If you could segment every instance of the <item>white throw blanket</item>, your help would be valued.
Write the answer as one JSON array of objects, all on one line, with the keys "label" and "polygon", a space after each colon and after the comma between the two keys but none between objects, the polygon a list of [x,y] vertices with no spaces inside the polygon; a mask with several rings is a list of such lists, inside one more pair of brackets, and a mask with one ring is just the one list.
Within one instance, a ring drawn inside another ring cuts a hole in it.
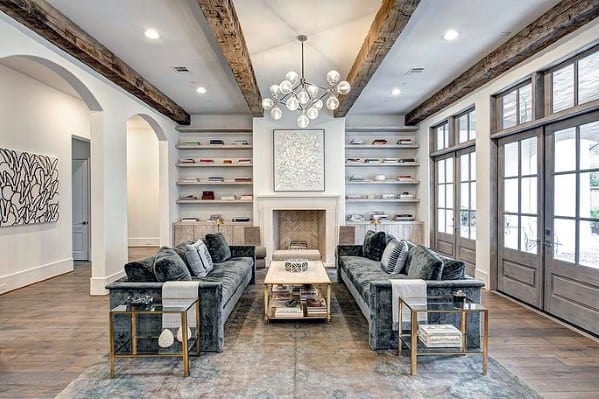
[{"label": "white throw blanket", "polygon": [[[399,327],[399,297],[405,300],[410,297],[410,304],[425,305],[427,304],[427,288],[425,280],[419,279],[389,279],[392,287],[392,304],[393,330],[397,331]],[[411,321],[411,311],[405,306],[402,307],[402,323]],[[425,322],[428,320],[427,313],[418,313],[418,322]]]},{"label": "white throw blanket", "polygon": [[[198,298],[198,289],[200,282],[198,281],[166,281],[162,287],[162,301],[163,307],[172,306],[182,306],[190,301],[188,300]],[[179,328],[181,325],[181,317],[179,314],[171,313],[162,315],[162,325],[163,329],[168,328]],[[188,311],[187,318],[187,327],[196,327],[195,306]]]}]

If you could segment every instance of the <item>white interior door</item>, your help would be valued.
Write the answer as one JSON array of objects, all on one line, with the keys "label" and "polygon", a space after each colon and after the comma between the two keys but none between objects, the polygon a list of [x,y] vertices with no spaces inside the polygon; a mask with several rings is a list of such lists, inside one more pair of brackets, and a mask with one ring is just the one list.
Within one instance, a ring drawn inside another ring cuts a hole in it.
[{"label": "white interior door", "polygon": [[72,220],[73,224],[72,229],[72,251],[74,260],[81,260],[85,261],[89,260],[89,175],[88,160],[72,160]]}]

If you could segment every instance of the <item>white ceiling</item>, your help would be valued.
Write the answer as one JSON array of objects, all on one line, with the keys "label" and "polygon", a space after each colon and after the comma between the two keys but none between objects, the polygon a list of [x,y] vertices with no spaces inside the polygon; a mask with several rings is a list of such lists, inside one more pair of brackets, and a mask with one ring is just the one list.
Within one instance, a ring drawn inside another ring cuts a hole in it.
[{"label": "white ceiling", "polygon": [[289,70],[301,73],[301,46],[296,37],[302,33],[309,38],[304,44],[305,64],[305,76],[309,83],[326,86],[326,73],[332,69],[339,70],[343,79],[347,75],[367,34],[373,19],[381,4],[381,0],[304,0],[300,1],[280,0],[235,0],[234,3],[248,48],[262,97],[269,97],[269,86],[282,81]]},{"label": "white ceiling", "polygon": [[[49,2],[128,64],[164,93],[190,113],[220,113],[224,114],[249,113],[248,108],[235,82],[224,68],[211,46],[193,12],[189,2],[182,0],[77,0],[49,0]],[[143,36],[147,28],[156,29],[161,35],[160,39],[152,41]],[[177,73],[173,71],[172,66],[188,66],[190,73]],[[207,94],[199,95],[196,91],[197,86],[204,86],[207,90]]]},{"label": "white ceiling", "polygon": [[[232,75],[225,65],[221,55],[214,50],[214,38],[205,36],[206,28],[195,0],[78,0],[48,0],[56,7],[190,113],[195,114],[249,114],[248,108]],[[512,35],[556,4],[560,0],[421,0],[417,10],[391,50],[349,113],[363,114],[406,113]],[[336,68],[345,79],[368,31],[382,0],[234,0],[262,95],[267,96],[270,85],[281,81],[288,70],[300,70],[300,46],[296,39],[298,33],[309,36],[305,46],[306,79],[324,86],[326,71]],[[68,87],[60,84],[60,78],[16,61],[11,67],[71,94]],[[443,33],[450,28],[457,29],[461,34],[457,40],[450,42],[442,40]],[[147,28],[157,29],[162,37],[153,42],[143,35]],[[425,67],[424,73],[412,75],[405,74],[412,67]],[[188,66],[190,73],[175,73],[172,66]],[[391,96],[391,89],[398,86],[403,92],[399,97]],[[209,92],[200,96],[194,89],[203,85]]]},{"label": "white ceiling", "polygon": [[[351,114],[367,114],[404,113],[408,112],[510,37],[559,2],[559,0],[421,0],[414,14],[398,39],[350,111]],[[455,40],[450,42],[443,40],[442,35],[449,29],[456,29],[461,35]],[[425,67],[425,72],[418,74],[406,74],[411,67]],[[399,96],[395,97],[390,94],[393,87],[399,87],[403,93]]]}]

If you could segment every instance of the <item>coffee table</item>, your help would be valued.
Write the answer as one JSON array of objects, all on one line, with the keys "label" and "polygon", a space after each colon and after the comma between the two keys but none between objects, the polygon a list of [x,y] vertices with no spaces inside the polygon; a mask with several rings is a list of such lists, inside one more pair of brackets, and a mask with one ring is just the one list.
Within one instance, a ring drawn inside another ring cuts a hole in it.
[{"label": "coffee table", "polygon": [[[416,375],[417,369],[417,356],[426,355],[459,355],[478,354],[482,355],[482,375],[486,375],[487,371],[488,343],[488,310],[480,304],[467,300],[461,303],[455,303],[452,297],[427,297],[424,305],[424,298],[399,298],[398,318],[400,322],[398,346],[398,356],[401,356],[403,344],[409,349],[411,361],[411,375]],[[419,324],[418,313],[456,313],[460,315],[460,321],[461,343],[460,347],[426,347],[418,338],[418,330]],[[482,343],[482,348],[467,348],[467,318],[470,313],[480,313],[483,320],[481,335]],[[411,311],[408,331],[402,330],[402,313],[407,310]]]},{"label": "coffee table", "polygon": [[[136,306],[125,304],[118,305],[110,310],[109,317],[110,343],[110,376],[114,377],[115,358],[163,357],[180,357],[183,361],[183,377],[189,377],[189,354],[191,347],[195,346],[195,356],[200,356],[200,314],[199,299],[195,299],[182,300],[180,306],[164,306],[160,303],[156,303],[146,306]],[[195,307],[196,330],[188,340],[187,333],[182,334],[182,343],[175,338],[173,345],[167,348],[160,348],[157,343],[159,336],[138,335],[138,317],[160,317],[164,314],[178,314],[181,319],[181,329],[185,333],[188,325],[187,312]],[[129,341],[124,343],[118,347],[115,347],[114,330],[116,319],[120,315],[129,316],[131,337]]]},{"label": "coffee table", "polygon": [[[267,323],[271,320],[282,319],[324,319],[328,323],[331,319],[331,282],[322,261],[308,261],[308,270],[304,272],[289,272],[285,270],[285,261],[272,261],[264,281],[264,318]],[[276,316],[276,309],[276,303],[273,299],[273,290],[282,286],[289,288],[291,300],[295,297],[292,292],[293,286],[298,286],[307,287],[312,286],[316,287],[318,292],[317,296],[325,298],[326,302],[326,311],[316,314],[309,314],[306,303],[297,298],[302,310],[301,315],[294,315]],[[321,294],[324,287],[326,294]]]}]

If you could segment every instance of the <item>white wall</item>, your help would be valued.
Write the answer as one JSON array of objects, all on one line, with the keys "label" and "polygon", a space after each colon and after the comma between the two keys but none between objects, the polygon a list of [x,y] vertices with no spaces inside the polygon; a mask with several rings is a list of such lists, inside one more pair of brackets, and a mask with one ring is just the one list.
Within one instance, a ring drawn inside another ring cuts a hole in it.
[{"label": "white wall", "polygon": [[[496,213],[496,209],[490,209],[490,196],[491,192],[490,171],[495,165],[490,165],[490,96],[536,71],[545,67],[594,42],[599,39],[599,20],[595,20],[582,28],[561,39],[537,55],[525,61],[477,90],[451,106],[427,119],[420,124],[419,136],[421,148],[428,148],[429,131],[430,127],[465,108],[474,104],[476,108],[477,136],[476,142],[477,162],[476,168],[477,174],[477,230],[476,253],[476,277],[483,279],[489,287],[490,259],[490,253],[491,245],[496,245],[490,241],[490,217]],[[421,184],[418,193],[421,203],[419,208],[418,219],[425,221],[425,240],[429,241],[431,217],[430,213],[431,199],[428,184]],[[429,158],[426,151],[419,151],[420,172],[425,176],[431,177],[432,172],[429,167]]]},{"label": "white wall", "polygon": [[0,64],[0,147],[39,154],[50,155],[58,158],[59,180],[59,220],[55,223],[0,228],[0,293],[73,270],[71,231],[72,227],[71,146],[71,135],[90,138],[90,113],[83,101],[70,96],[5,66]]},{"label": "white wall", "polygon": [[145,127],[128,127],[127,132],[127,188],[128,210],[128,246],[160,246],[159,180],[159,143],[155,133],[149,126]]},{"label": "white wall", "polygon": [[[23,56],[39,60],[64,73],[69,81],[79,85],[79,91],[89,90],[83,97],[89,107],[95,106],[90,116],[89,128],[91,143],[91,223],[92,275],[90,282],[90,293],[95,294],[106,294],[105,285],[124,275],[123,265],[127,260],[127,197],[126,154],[126,122],[132,115],[143,114],[154,121],[164,139],[160,144],[160,156],[167,161],[161,164],[160,179],[160,206],[161,222],[160,229],[161,243],[169,243],[171,236],[170,223],[178,218],[178,211],[174,201],[176,197],[176,167],[168,159],[176,156],[174,145],[176,141],[175,123],[124,91],[80,62],[55,47],[4,14],[0,13],[0,59],[11,56]],[[21,268],[43,266],[39,258],[30,261],[36,263],[26,267],[29,248],[17,245],[11,261],[16,264],[21,264]],[[11,101],[15,91],[0,90],[1,101]],[[16,230],[6,234],[16,241]],[[63,237],[70,241],[70,229]],[[29,123],[30,119],[25,114],[23,123]],[[53,148],[49,143],[44,148]],[[70,154],[70,136],[68,150]]]}]

